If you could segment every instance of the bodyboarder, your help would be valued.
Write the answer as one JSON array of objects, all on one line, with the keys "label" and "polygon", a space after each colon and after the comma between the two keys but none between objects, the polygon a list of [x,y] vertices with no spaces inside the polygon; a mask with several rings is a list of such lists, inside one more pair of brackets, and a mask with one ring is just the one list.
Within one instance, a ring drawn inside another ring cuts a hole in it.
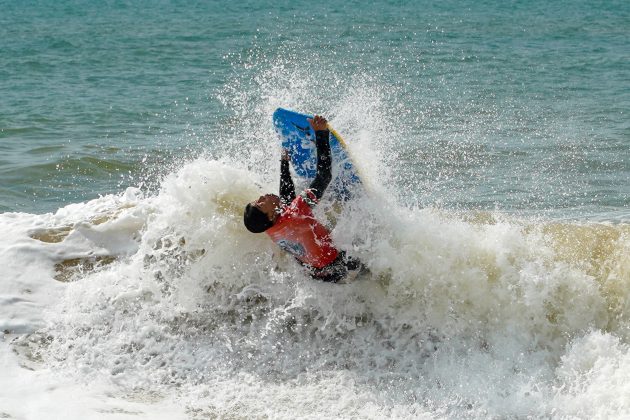
[{"label": "bodyboarder", "polygon": [[281,169],[279,195],[271,194],[262,195],[256,200],[246,205],[244,213],[244,224],[249,231],[255,233],[265,232],[279,247],[294,256],[307,270],[312,277],[327,282],[350,282],[365,268],[359,260],[348,256],[334,246],[328,229],[314,218],[312,209],[320,200],[332,178],[331,169],[331,154],[327,121],[324,117],[316,115],[313,119],[308,120],[316,135],[317,163],[317,174],[307,189],[297,196],[289,169],[289,158],[288,151],[284,149],[281,161]]}]

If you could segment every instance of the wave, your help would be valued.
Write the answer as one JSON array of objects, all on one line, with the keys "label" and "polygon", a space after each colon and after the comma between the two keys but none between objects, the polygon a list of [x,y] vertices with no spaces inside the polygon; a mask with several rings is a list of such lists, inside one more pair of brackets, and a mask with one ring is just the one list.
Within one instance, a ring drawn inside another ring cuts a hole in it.
[{"label": "wave", "polygon": [[[166,174],[155,193],[132,188],[45,214],[8,213],[0,214],[0,264],[6,274],[0,299],[0,325],[19,364],[40,375],[62,376],[107,396],[154,411],[156,406],[181,406],[188,417],[415,418],[623,417],[630,414],[627,398],[629,352],[630,227],[623,209],[616,223],[549,220],[495,212],[439,208],[451,195],[465,209],[472,190],[477,193],[469,207],[493,208],[499,196],[540,216],[538,204],[563,211],[563,206],[586,206],[579,195],[568,195],[563,183],[576,172],[556,170],[557,160],[549,153],[543,166],[551,175],[525,182],[517,173],[532,174],[533,149],[484,147],[475,142],[501,113],[493,109],[461,114],[457,106],[445,114],[440,103],[428,102],[420,114],[414,114],[395,98],[405,93],[378,71],[337,75],[321,63],[302,59],[301,48],[287,49],[281,59],[253,51],[217,95],[228,112],[214,117],[206,155],[184,164],[161,168],[167,159],[157,159],[155,174]],[[340,132],[350,133],[353,155],[366,182],[367,193],[340,208],[325,200],[317,209],[317,216],[334,227],[333,238],[338,246],[364,262],[371,272],[349,285],[325,284],[310,279],[298,264],[264,237],[247,232],[242,225],[243,206],[261,193],[277,190],[277,162],[270,153],[277,145],[268,117],[277,106],[323,112]],[[145,158],[126,154],[122,160],[96,161],[92,157],[63,160],[85,179],[103,177],[115,171],[134,171]],[[506,121],[506,130],[531,130],[526,122]],[[158,182],[137,175],[143,189]],[[495,175],[486,170],[491,162],[502,162]],[[582,158],[562,161],[571,169]],[[560,198],[537,200],[547,193]],[[595,201],[595,209],[612,210]],[[426,139],[413,132],[421,126]],[[404,161],[421,163],[400,168]]]},{"label": "wave", "polygon": [[[335,242],[367,265],[372,273],[347,286],[315,282],[262,235],[252,235],[242,227],[242,206],[262,191],[275,189],[261,175],[233,162],[202,159],[187,164],[164,180],[159,194],[147,197],[137,190],[65,207],[50,215],[3,214],[0,223],[18,237],[5,248],[9,271],[31,259],[36,261],[37,281],[31,280],[32,296],[43,301],[42,316],[18,326],[3,325],[29,334],[16,338],[11,345],[34,370],[46,366],[73,374],[83,382],[105,377],[119,388],[144,395],[176,393],[190,409],[217,414],[260,415],[266,399],[273,401],[273,413],[320,412],[338,415],[413,417],[443,413],[456,417],[627,413],[630,408],[619,396],[619,385],[630,381],[623,367],[630,362],[628,305],[630,228],[628,224],[568,223],[519,219],[496,213],[463,212],[404,207],[384,200],[378,192],[351,204],[336,215]],[[613,407],[586,403],[600,397],[617,403]],[[347,395],[347,402],[322,399],[322,394]],[[45,301],[50,289],[59,292],[58,303]],[[6,312],[19,303],[8,302]]]}]

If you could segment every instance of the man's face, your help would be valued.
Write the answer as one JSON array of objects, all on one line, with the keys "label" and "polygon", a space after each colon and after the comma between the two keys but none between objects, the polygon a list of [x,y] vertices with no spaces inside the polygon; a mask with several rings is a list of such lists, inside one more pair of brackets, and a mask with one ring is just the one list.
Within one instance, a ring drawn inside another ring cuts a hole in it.
[{"label": "man's face", "polygon": [[280,208],[280,200],[278,196],[274,194],[267,194],[261,196],[256,200],[251,203],[251,205],[256,207],[266,215],[270,219],[268,220],[274,221],[277,215],[276,210]]}]

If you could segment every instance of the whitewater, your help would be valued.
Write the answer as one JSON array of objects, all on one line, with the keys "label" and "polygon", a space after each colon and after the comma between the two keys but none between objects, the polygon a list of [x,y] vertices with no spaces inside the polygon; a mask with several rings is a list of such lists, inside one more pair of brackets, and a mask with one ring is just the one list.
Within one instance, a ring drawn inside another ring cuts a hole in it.
[{"label": "whitewater", "polygon": [[[340,107],[331,122],[345,130],[357,161],[364,163],[370,192],[349,204],[336,216],[333,238],[340,248],[364,261],[372,273],[347,286],[312,281],[299,266],[262,235],[252,235],[242,227],[242,206],[260,193],[277,189],[279,152],[270,122],[255,116],[232,143],[255,126],[260,142],[244,155],[203,156],[187,161],[163,178],[155,194],[136,187],[44,214],[8,213],[0,214],[2,275],[0,320],[1,340],[0,417],[9,418],[117,418],[515,418],[536,417],[579,418],[620,418],[630,415],[630,352],[629,348],[630,226],[624,222],[557,221],[489,211],[461,211],[402,204],[386,190],[389,167],[378,162],[386,152],[370,129],[352,130],[355,115],[368,110]],[[274,98],[257,109],[265,116],[282,98]]]}]

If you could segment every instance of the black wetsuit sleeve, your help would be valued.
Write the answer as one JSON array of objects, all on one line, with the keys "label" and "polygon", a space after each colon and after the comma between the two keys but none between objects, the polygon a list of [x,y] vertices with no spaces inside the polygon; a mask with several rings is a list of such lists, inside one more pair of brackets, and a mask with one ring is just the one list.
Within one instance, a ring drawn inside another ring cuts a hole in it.
[{"label": "black wetsuit sleeve", "polygon": [[309,188],[318,200],[322,197],[326,189],[332,178],[331,169],[331,153],[329,141],[329,130],[316,131],[317,165],[317,173],[315,178],[310,185]]},{"label": "black wetsuit sleeve", "polygon": [[281,202],[285,205],[287,205],[293,201],[296,198],[294,185],[291,176],[289,168],[289,161],[284,159],[281,160],[280,179],[280,185],[279,190]]}]

